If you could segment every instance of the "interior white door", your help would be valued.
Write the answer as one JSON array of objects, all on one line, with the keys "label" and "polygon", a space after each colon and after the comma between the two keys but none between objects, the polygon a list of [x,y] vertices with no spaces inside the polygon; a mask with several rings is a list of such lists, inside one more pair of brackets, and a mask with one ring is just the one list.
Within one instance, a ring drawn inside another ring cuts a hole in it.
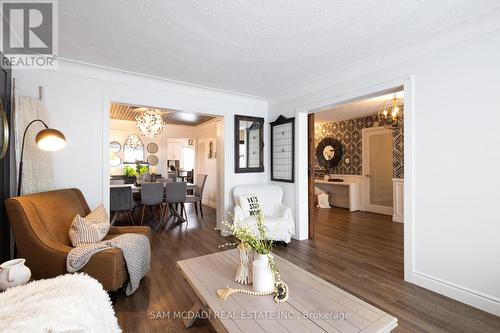
[{"label": "interior white door", "polygon": [[393,141],[392,132],[390,129],[376,127],[362,130],[362,153],[365,196],[366,210],[377,213],[389,215],[393,215],[393,194],[392,173],[393,167],[392,163],[393,153]]}]

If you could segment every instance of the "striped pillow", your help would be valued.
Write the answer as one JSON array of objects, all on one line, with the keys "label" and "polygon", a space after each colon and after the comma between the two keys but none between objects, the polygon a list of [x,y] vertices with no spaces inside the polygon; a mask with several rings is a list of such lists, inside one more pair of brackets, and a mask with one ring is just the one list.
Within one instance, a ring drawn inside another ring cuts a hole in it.
[{"label": "striped pillow", "polygon": [[82,217],[77,214],[74,219],[70,227],[69,235],[72,245],[75,247],[86,244],[90,244],[100,242],[108,233],[110,226],[109,218],[103,205],[102,204],[85,217]]}]

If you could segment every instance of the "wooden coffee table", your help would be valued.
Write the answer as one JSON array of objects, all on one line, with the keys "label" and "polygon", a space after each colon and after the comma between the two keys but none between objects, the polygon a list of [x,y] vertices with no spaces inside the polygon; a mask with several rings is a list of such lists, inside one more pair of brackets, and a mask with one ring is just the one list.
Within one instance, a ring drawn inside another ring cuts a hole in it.
[{"label": "wooden coffee table", "polygon": [[[255,296],[243,294],[233,294],[225,301],[218,300],[216,293],[218,289],[227,287],[247,289],[251,290],[251,286],[239,285],[234,279],[239,259],[237,249],[231,250],[180,261],[177,264],[181,272],[200,300],[191,310],[200,314],[200,318],[208,318],[217,332],[381,332],[389,332],[397,326],[397,319],[297,266],[275,255],[275,260],[279,268],[282,279],[289,285],[290,297],[286,303],[276,304],[271,296]],[[195,317],[185,321],[187,327],[193,324]]]}]

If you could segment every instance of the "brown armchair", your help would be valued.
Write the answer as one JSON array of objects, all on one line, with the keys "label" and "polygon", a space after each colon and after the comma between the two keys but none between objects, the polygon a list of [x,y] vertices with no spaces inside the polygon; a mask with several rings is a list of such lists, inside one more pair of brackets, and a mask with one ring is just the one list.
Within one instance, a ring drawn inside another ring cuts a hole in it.
[{"label": "brown armchair", "polygon": [[[72,248],[68,233],[71,224],[76,214],[86,217],[90,210],[80,190],[76,189],[63,189],[11,198],[5,201],[9,221],[13,231],[19,257],[26,258],[26,264],[31,270],[33,279],[50,278],[67,273],[66,268],[66,258],[68,253]],[[128,275],[123,255],[119,249],[111,248],[95,254],[90,260],[80,271],[84,272],[97,279],[103,286],[105,290],[115,291],[121,288],[128,278]],[[138,233],[148,236],[151,240],[151,232],[149,227],[112,227],[105,239],[112,238],[124,233]]]}]

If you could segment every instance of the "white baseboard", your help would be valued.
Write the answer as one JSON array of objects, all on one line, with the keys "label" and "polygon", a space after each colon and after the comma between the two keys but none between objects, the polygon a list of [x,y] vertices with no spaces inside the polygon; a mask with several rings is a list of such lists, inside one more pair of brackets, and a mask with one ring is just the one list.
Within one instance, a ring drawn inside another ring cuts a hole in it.
[{"label": "white baseboard", "polygon": [[500,317],[500,299],[482,293],[465,287],[460,286],[450,282],[419,272],[412,272],[411,281],[407,281],[422,287],[472,306]]}]

